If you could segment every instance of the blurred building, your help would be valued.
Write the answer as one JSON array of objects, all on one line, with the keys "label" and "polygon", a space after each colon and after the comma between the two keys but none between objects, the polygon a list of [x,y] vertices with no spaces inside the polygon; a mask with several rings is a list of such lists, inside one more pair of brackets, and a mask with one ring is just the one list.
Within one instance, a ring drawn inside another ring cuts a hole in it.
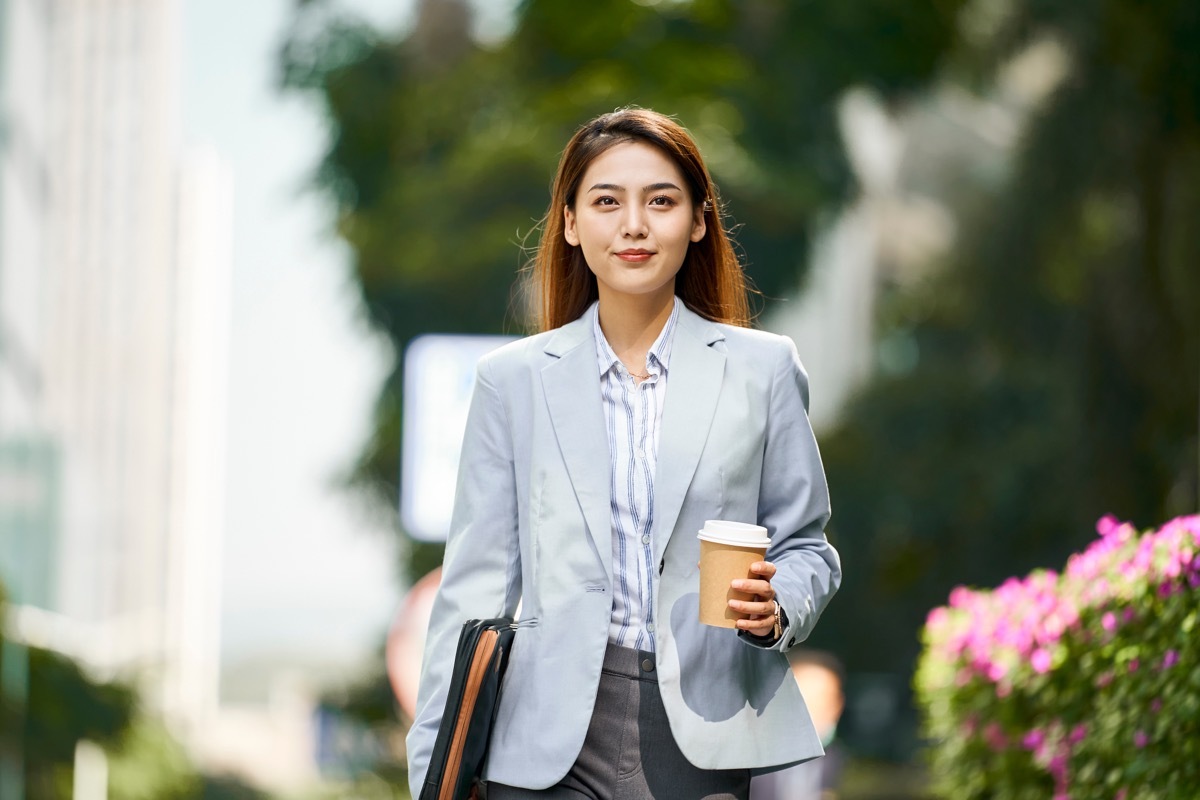
[{"label": "blurred building", "polygon": [[0,5],[0,377],[0,575],[20,603],[49,611],[36,635],[79,656],[99,675],[137,675],[147,700],[186,738],[215,707],[218,683],[219,563],[222,522],[232,191],[231,171],[210,152],[183,156],[179,138],[180,0],[11,0]]}]

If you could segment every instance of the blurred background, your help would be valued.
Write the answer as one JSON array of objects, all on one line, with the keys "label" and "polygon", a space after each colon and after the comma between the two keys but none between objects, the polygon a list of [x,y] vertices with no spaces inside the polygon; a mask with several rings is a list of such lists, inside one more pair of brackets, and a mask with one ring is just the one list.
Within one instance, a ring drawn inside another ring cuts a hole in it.
[{"label": "blurred background", "polygon": [[1057,567],[1092,538],[1095,519],[1109,512],[1143,527],[1198,509],[1200,472],[1200,6],[1190,0],[859,0],[843,3],[736,0],[5,0],[0,3],[0,626],[0,798],[403,797],[404,666],[419,647],[423,597],[408,590],[439,565],[443,549],[401,523],[406,347],[420,335],[524,333],[517,273],[534,243],[559,151],[581,121],[632,103],[674,114],[695,134],[715,176],[758,297],[760,327],[792,336],[811,375],[812,408],[835,506],[829,534],[842,554],[847,578],[810,644],[837,657],[846,702],[838,727],[842,798],[927,797],[910,679],[925,616],[956,584],[991,585],[1039,566]]}]

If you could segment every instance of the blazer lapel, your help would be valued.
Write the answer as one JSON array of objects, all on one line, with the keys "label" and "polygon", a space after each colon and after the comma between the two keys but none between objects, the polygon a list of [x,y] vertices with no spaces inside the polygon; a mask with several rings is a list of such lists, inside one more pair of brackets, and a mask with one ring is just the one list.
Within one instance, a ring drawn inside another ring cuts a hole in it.
[{"label": "blazer lapel", "polygon": [[719,328],[684,307],[681,311],[668,366],[668,385],[658,449],[658,466],[655,479],[654,519],[652,537],[656,563],[662,562],[668,540],[674,528],[687,490],[690,485],[711,426],[724,374],[726,355],[710,345],[725,338]]},{"label": "blazer lapel", "polygon": [[612,579],[612,555],[610,509],[610,462],[605,421],[601,398],[600,380],[590,312],[557,331],[546,346],[545,352],[558,358],[541,369],[542,386],[559,446],[591,537],[610,583]]}]

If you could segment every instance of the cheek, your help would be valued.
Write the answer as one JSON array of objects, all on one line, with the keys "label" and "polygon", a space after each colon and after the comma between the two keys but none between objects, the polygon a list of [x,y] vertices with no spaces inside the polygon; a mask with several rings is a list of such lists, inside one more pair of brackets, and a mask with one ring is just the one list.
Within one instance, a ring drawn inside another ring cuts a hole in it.
[{"label": "cheek", "polygon": [[585,252],[602,250],[607,247],[613,236],[613,231],[604,218],[582,220],[577,224],[576,231],[577,238]]},{"label": "cheek", "polygon": [[693,219],[688,218],[680,220],[673,220],[669,230],[666,232],[672,242],[684,246],[689,245],[696,230]]}]

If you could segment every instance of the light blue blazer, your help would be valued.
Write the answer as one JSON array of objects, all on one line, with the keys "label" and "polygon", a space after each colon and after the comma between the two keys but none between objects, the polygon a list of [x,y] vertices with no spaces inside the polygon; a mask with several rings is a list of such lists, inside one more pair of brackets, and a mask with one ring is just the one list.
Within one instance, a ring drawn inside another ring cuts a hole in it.
[{"label": "light blue blazer", "polygon": [[[821,746],[783,653],[806,638],[841,581],[839,557],[822,532],[829,516],[828,488],[807,414],[808,381],[791,340],[773,334],[710,322],[683,308],[675,331],[660,435],[652,542],[661,571],[654,594],[657,671],[662,698],[677,745],[692,764],[709,769],[748,768],[757,772],[821,756]],[[582,747],[594,706],[612,610],[610,464],[592,323],[595,305],[579,321],[502,347],[480,361],[462,449],[458,485],[441,586],[432,609],[415,719],[407,740],[411,788],[416,798],[425,776],[445,701],[459,631],[464,620],[515,614],[519,600],[530,626],[518,630],[505,679],[485,778],[530,790],[551,787],[567,773]],[[789,622],[780,643],[765,649],[731,631],[698,622],[698,532],[708,518],[755,522],[768,528],[772,542],[767,556],[778,568],[772,583]]]}]

